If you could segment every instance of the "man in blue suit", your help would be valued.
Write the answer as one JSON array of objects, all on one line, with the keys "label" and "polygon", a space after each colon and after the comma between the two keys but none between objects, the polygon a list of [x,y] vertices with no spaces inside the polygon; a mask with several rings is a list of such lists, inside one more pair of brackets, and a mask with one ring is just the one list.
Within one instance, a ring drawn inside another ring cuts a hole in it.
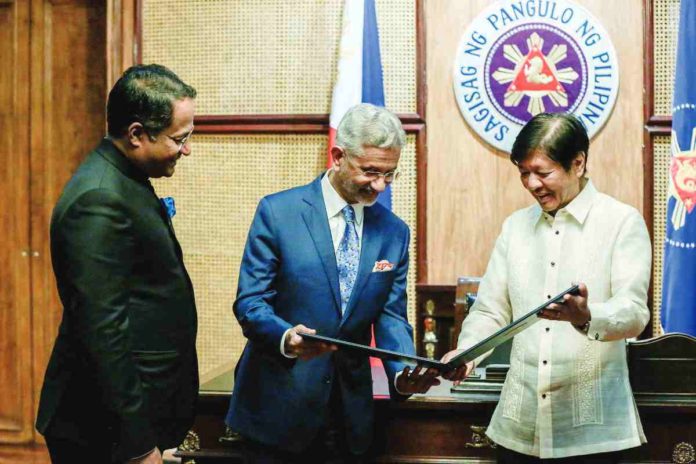
[{"label": "man in blue suit", "polygon": [[[378,347],[413,354],[414,346],[406,311],[406,285],[408,266],[409,226],[377,202],[377,197],[398,175],[397,164],[406,138],[399,119],[387,110],[366,103],[351,108],[338,126],[332,168],[307,185],[270,195],[260,201],[249,233],[241,265],[237,297],[233,309],[248,341],[237,366],[237,374],[226,423],[249,441],[258,462],[353,462],[366,453],[372,440],[373,400],[371,371],[368,358],[336,350],[335,346],[304,341],[299,332],[316,333],[364,344],[370,343],[372,325]],[[435,370],[410,369],[398,361],[384,361],[392,398],[425,391],[438,382]]]}]

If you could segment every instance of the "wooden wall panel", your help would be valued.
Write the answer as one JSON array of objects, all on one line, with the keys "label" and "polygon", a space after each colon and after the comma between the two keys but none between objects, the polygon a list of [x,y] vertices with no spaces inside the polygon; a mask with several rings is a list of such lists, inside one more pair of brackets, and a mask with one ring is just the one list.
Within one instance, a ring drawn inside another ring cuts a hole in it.
[{"label": "wooden wall panel", "polygon": [[29,8],[26,2],[0,1],[0,64],[0,127],[3,133],[3,141],[0,145],[0,228],[0,307],[0,441],[7,443],[25,442],[32,438],[32,408],[31,397],[16,394],[31,389],[30,353],[28,349],[31,345],[30,304],[29,216],[27,207],[29,200],[28,146],[29,138],[28,117],[29,94],[25,84],[28,80]]},{"label": "wooden wall panel", "polygon": [[32,217],[31,234],[33,295],[33,324],[34,398],[37,403],[48,359],[62,315],[62,307],[58,297],[50,260],[49,231],[51,213],[64,185],[87,153],[105,135],[106,55],[106,2],[89,0],[32,1],[32,53],[31,86],[32,98],[31,213]]},{"label": "wooden wall panel", "polygon": [[139,6],[135,0],[106,0],[107,7],[106,30],[106,52],[107,80],[105,88],[104,102],[108,96],[108,92],[126,69],[135,63],[137,56],[135,44],[139,32],[136,28],[136,15],[139,11]]},{"label": "wooden wall panel", "polygon": [[[428,229],[427,234],[428,282],[432,284],[454,284],[458,276],[482,276],[503,221],[511,212],[534,202],[531,196],[522,189],[516,169],[503,153],[496,153],[471,130],[459,112],[452,89],[452,68],[459,39],[472,20],[490,4],[490,0],[440,0],[425,3],[428,95],[427,99],[428,191]],[[643,203],[643,179],[642,162],[643,46],[642,2],[638,0],[574,0],[598,18],[611,36],[619,58],[620,78],[619,95],[612,116],[590,145],[589,170],[591,177],[599,189],[641,210]]]},{"label": "wooden wall panel", "polygon": [[24,464],[51,464],[51,462],[47,449],[45,445],[30,445],[22,446],[0,445],[0,464],[15,464],[19,463]]}]

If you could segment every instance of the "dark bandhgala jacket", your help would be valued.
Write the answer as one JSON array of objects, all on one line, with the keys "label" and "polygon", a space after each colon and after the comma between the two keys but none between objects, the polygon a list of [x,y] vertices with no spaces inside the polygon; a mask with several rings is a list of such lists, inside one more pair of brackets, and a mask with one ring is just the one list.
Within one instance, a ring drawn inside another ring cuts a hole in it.
[{"label": "dark bandhgala jacket", "polygon": [[156,446],[162,449],[179,445],[192,424],[199,383],[195,345],[197,322],[193,288],[182,259],[182,253],[166,211],[157,197],[147,177],[126,159],[109,140],[105,139],[90,153],[66,186],[53,212],[50,232],[52,261],[63,309],[63,317],[44,380],[36,427],[42,434],[81,443],[109,439],[113,444],[113,460],[124,460],[145,454]]}]

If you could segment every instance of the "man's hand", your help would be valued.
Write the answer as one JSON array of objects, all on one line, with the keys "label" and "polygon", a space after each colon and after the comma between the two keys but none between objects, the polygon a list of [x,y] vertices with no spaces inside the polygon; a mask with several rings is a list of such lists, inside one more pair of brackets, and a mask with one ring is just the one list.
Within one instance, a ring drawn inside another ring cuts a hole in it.
[{"label": "man's hand", "polygon": [[555,303],[550,305],[539,313],[539,317],[546,319],[553,320],[567,321],[576,327],[580,327],[590,320],[591,315],[587,305],[588,293],[587,286],[583,283],[579,283],[579,295],[574,295],[566,294],[561,303]]},{"label": "man's hand", "polygon": [[439,374],[438,369],[430,368],[422,372],[423,369],[421,365],[417,366],[411,371],[409,367],[405,367],[396,380],[396,388],[398,392],[404,395],[408,395],[416,393],[425,393],[434,385],[439,385],[440,381],[436,378]]},{"label": "man's hand", "polygon": [[[453,382],[455,386],[460,384],[460,382],[468,376],[474,369],[474,362],[470,361],[464,365],[445,373],[443,373],[442,377]],[[444,355],[441,360],[442,363],[446,363],[448,362],[463,352],[465,350],[452,350]]]},{"label": "man's hand", "polygon": [[288,331],[284,341],[284,348],[286,355],[295,356],[303,360],[308,360],[312,358],[328,352],[335,351],[339,348],[336,345],[313,341],[309,341],[302,338],[299,333],[315,334],[316,330],[308,328],[301,324],[299,324]]},{"label": "man's hand", "polygon": [[163,464],[162,456],[158,448],[156,446],[153,451],[146,455],[145,456],[127,461],[128,464]]}]

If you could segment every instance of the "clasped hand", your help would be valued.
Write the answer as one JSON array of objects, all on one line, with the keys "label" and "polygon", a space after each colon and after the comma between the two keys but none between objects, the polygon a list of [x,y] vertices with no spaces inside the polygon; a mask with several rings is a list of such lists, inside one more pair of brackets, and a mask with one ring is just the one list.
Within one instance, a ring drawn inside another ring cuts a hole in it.
[{"label": "clasped hand", "polygon": [[159,449],[156,446],[151,452],[144,456],[127,461],[128,464],[162,464],[163,460],[162,455]]},{"label": "clasped hand", "polygon": [[307,328],[305,325],[299,324],[289,330],[286,335],[284,342],[284,350],[286,355],[291,356],[295,356],[302,360],[308,360],[328,352],[336,351],[339,348],[335,345],[321,342],[305,340],[299,333],[316,334],[316,330]]},{"label": "clasped hand", "polygon": [[554,303],[539,312],[539,317],[550,320],[561,321],[568,321],[573,325],[579,327],[583,325],[590,320],[590,312],[587,305],[588,293],[587,286],[583,283],[578,284],[580,294],[576,295],[566,294],[561,303]]},{"label": "clasped hand", "polygon": [[[452,370],[443,373],[442,377],[453,382],[455,386],[457,385],[464,379],[473,371],[475,366],[473,360]],[[447,363],[466,350],[452,350],[447,353],[442,357],[441,362],[446,364]]]},{"label": "clasped hand", "polygon": [[437,377],[440,373],[437,369],[431,368],[424,368],[419,365],[411,370],[407,365],[396,379],[396,388],[398,392],[404,395],[408,395],[418,393],[426,393],[432,386],[441,384]]},{"label": "clasped hand", "polygon": [[[308,360],[328,352],[336,351],[338,347],[332,344],[315,341],[311,341],[305,340],[299,333],[315,334],[316,330],[308,328],[300,324],[288,330],[284,342],[284,350],[286,355],[291,356],[295,356],[302,360]],[[424,369],[420,366],[417,366],[412,370],[407,366],[396,379],[396,387],[399,393],[406,395],[417,393],[426,393],[428,389],[434,385],[439,385],[440,381],[436,377],[440,374],[437,369]]]}]

